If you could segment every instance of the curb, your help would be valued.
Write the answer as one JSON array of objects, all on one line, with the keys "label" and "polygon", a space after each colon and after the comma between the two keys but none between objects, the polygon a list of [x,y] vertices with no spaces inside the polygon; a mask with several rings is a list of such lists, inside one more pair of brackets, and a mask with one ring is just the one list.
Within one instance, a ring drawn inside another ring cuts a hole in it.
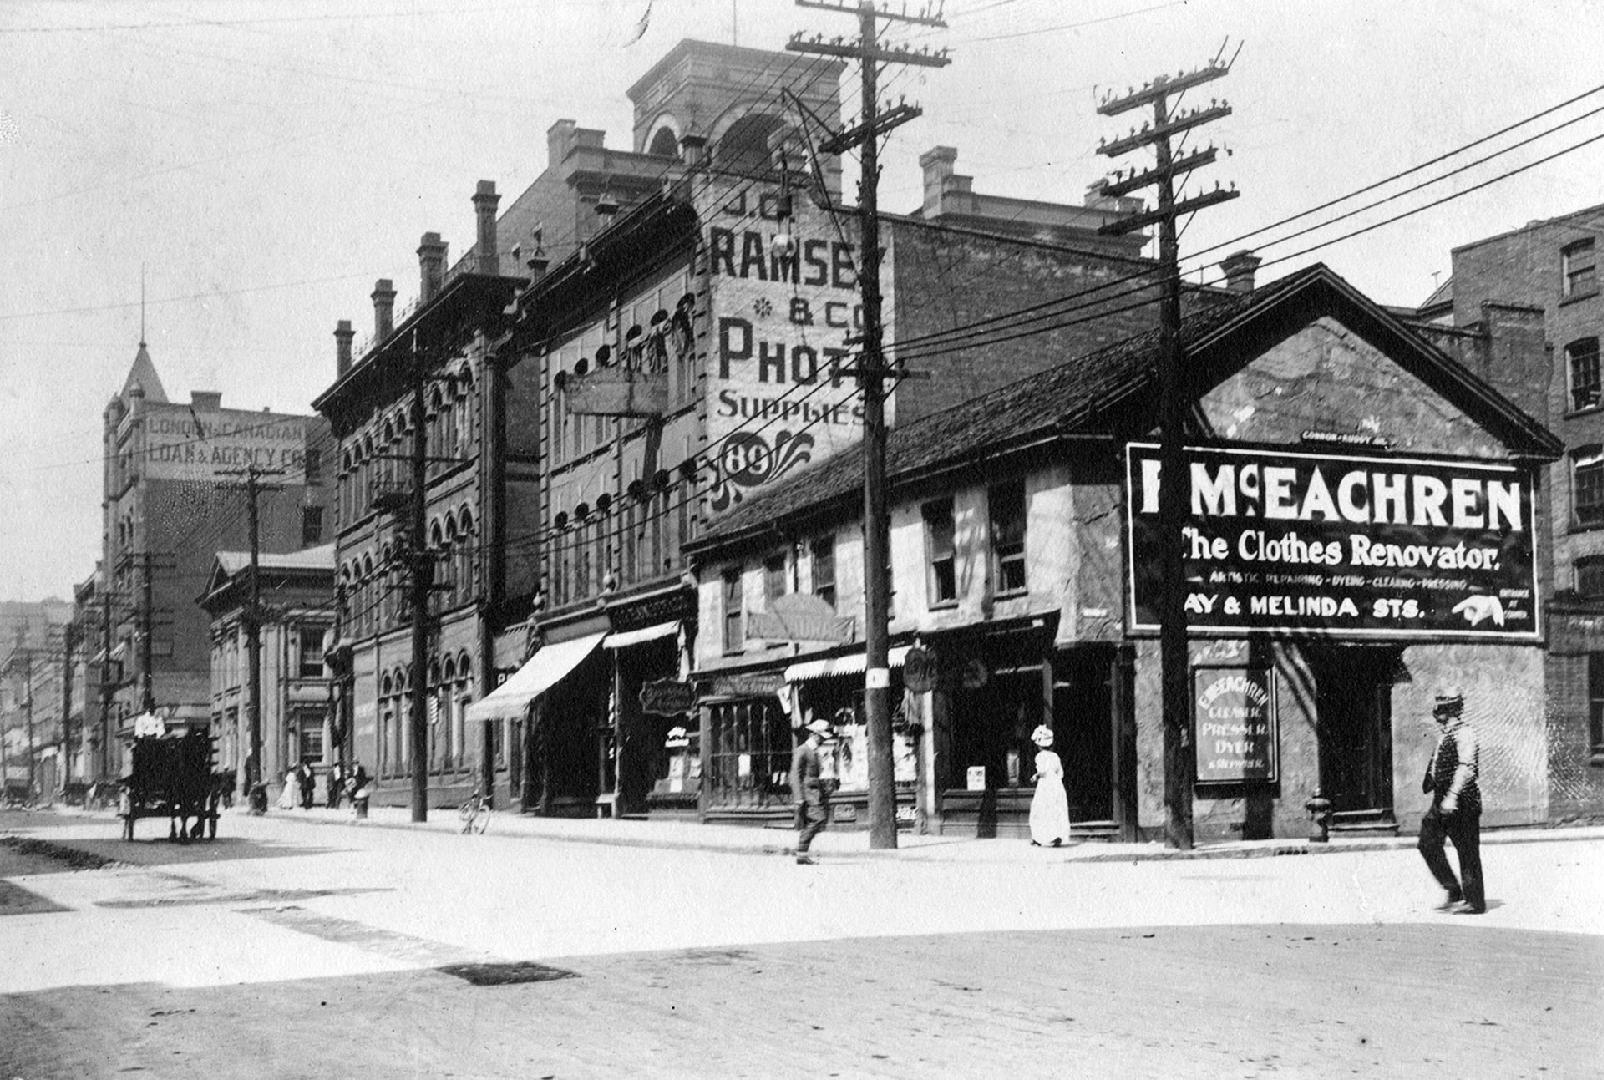
[{"label": "curb", "polygon": [[[1183,852],[1146,844],[1139,850],[1095,851],[1095,842],[1082,841],[1058,859],[1042,858],[1047,852],[1014,847],[1004,840],[994,856],[978,846],[995,841],[953,839],[893,849],[823,850],[816,853],[827,862],[892,860],[957,865],[970,862],[1060,865],[1270,858],[1287,856],[1340,854],[1413,849],[1417,841],[1412,837],[1379,837],[1371,839],[1317,843],[1306,840],[1207,846]],[[733,843],[712,839],[569,833],[511,829],[496,833],[497,838],[528,839],[619,848],[689,851],[767,857],[796,855],[794,842]],[[1483,845],[1586,841],[1604,839],[1597,827],[1563,826],[1522,826],[1482,832]],[[297,825],[430,831],[450,834],[457,830],[445,824],[442,813],[425,823],[349,817],[285,817],[270,815],[268,819]],[[101,813],[73,808],[58,808],[54,812],[62,817],[99,818]],[[965,849],[978,853],[955,858],[942,853]],[[230,816],[252,816],[236,807]]]}]

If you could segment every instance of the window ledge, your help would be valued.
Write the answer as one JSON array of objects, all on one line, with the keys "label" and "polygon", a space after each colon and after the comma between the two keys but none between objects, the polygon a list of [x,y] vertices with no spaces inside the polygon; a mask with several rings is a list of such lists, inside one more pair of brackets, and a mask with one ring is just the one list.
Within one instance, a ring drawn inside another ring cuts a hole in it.
[{"label": "window ledge", "polygon": [[1597,403],[1577,408],[1572,408],[1564,414],[1564,419],[1569,420],[1593,415],[1604,411],[1604,400]]},{"label": "window ledge", "polygon": [[1604,530],[1604,521],[1600,521],[1595,523],[1585,523],[1573,520],[1569,523],[1568,532],[1571,534],[1577,534],[1595,532]]},{"label": "window ledge", "polygon": [[959,603],[956,599],[931,602],[928,606],[928,610],[934,612],[958,609]]},{"label": "window ledge", "polygon": [[[1026,587],[1007,591],[998,591],[993,594],[995,600],[1002,600],[1020,598],[1025,597],[1029,595],[1029,589]],[[1602,522],[1600,527],[1604,527]]]},{"label": "window ledge", "polygon": [[1592,299],[1599,295],[1599,289],[1595,287],[1584,292],[1580,292],[1569,296],[1562,296],[1559,302],[1559,306],[1562,307]]},{"label": "window ledge", "polygon": [[1604,746],[1594,747],[1590,752],[1588,766],[1594,768],[1604,768]]}]

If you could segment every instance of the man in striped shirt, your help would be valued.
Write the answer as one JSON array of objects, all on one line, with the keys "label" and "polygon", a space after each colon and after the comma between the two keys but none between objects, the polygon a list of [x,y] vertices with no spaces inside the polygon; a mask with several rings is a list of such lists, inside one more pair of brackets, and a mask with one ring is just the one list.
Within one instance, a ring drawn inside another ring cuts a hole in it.
[{"label": "man in striped shirt", "polygon": [[[1440,909],[1458,914],[1483,914],[1486,909],[1479,843],[1480,793],[1478,783],[1478,745],[1475,731],[1463,718],[1463,694],[1456,688],[1446,688],[1436,696],[1433,714],[1441,735],[1423,780],[1422,791],[1432,796],[1432,803],[1421,823],[1418,846],[1431,872],[1447,893]],[[1457,852],[1460,872],[1457,880],[1444,851],[1444,839],[1451,840]]]}]

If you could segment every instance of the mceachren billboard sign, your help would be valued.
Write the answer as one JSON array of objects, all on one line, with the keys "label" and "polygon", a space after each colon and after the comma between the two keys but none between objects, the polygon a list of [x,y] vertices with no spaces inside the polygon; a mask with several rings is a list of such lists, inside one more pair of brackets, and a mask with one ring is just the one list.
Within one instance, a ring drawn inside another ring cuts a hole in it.
[{"label": "mceachren billboard sign", "polygon": [[[1182,532],[1188,630],[1203,633],[1293,632],[1394,639],[1533,640],[1541,636],[1536,598],[1534,470],[1505,464],[1248,449],[1187,447],[1187,515]],[[1134,442],[1126,448],[1129,578],[1133,631],[1157,631],[1161,556],[1158,524],[1159,446]]]}]

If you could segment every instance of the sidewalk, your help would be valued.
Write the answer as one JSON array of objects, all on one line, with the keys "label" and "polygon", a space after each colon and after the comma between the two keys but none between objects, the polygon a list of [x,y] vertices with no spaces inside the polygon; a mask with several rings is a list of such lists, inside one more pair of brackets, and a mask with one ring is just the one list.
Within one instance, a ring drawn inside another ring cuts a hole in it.
[{"label": "sidewalk", "polygon": [[[1170,850],[1161,843],[1077,842],[1064,848],[1035,848],[1024,839],[993,839],[899,833],[896,850],[870,849],[867,830],[826,831],[814,841],[813,852],[824,859],[893,859],[901,861],[1026,864],[1066,862],[1125,862],[1186,859],[1246,858],[1409,849],[1415,846],[1414,836],[1337,836],[1324,844],[1297,837],[1201,844],[1189,852]],[[794,854],[795,833],[788,829],[700,823],[683,820],[544,818],[497,811],[490,820],[488,834],[601,845],[775,856]],[[311,826],[459,832],[462,823],[453,809],[430,809],[428,821],[415,824],[406,808],[377,807],[362,821],[350,809],[272,810],[259,819],[238,806],[224,812],[218,833],[228,835],[231,823],[261,822],[281,826]],[[1604,826],[1533,827],[1490,829],[1481,833],[1484,845],[1604,839]],[[115,819],[108,813],[59,809],[58,814]]]}]

